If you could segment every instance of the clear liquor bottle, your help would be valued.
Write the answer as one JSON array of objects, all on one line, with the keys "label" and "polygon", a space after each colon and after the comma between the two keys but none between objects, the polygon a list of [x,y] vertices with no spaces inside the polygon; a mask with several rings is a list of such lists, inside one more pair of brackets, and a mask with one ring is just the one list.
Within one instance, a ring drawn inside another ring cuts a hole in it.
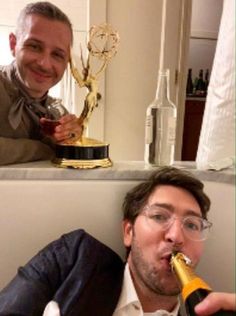
[{"label": "clear liquor bottle", "polygon": [[169,94],[169,69],[159,70],[158,84],[157,87],[156,96],[155,100],[148,106],[146,113],[145,136],[145,147],[144,160],[146,164],[155,165],[157,166],[172,165],[174,161],[175,142],[176,130],[176,120],[177,112],[176,107],[173,102],[170,101]]}]

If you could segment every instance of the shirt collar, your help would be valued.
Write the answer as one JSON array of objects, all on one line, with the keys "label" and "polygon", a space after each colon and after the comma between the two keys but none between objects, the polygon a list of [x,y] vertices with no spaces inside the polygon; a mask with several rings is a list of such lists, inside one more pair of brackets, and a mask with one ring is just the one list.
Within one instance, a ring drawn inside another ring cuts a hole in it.
[{"label": "shirt collar", "polygon": [[[125,267],[124,276],[121,294],[116,308],[116,311],[126,308],[127,306],[132,304],[141,309],[142,310],[141,304],[137,295],[132,279],[130,272],[128,262]],[[165,310],[157,310],[156,312],[148,313],[143,313],[144,316],[177,316],[179,311],[180,306],[180,302],[178,302],[172,312],[169,312]]]},{"label": "shirt collar", "polygon": [[125,267],[124,276],[121,294],[116,308],[117,310],[122,308],[130,304],[135,303],[140,304],[136,291],[134,287],[134,286],[129,269],[128,262]]}]

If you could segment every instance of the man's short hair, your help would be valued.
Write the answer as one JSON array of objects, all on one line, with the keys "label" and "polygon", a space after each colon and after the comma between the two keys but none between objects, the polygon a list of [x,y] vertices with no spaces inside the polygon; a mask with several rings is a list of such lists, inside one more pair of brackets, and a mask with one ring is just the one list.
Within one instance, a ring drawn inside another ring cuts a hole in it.
[{"label": "man's short hair", "polygon": [[40,15],[48,19],[52,20],[59,21],[66,24],[69,28],[71,32],[72,39],[72,43],[71,44],[73,43],[73,34],[72,25],[67,15],[58,8],[58,7],[51,3],[46,1],[38,1],[40,2],[31,3],[27,4],[21,11],[18,17],[17,22],[16,31],[16,35],[19,35],[22,31],[24,27],[24,22],[27,15],[36,14],[36,15]]},{"label": "man's short hair", "polygon": [[172,167],[160,167],[145,181],[135,187],[128,192],[125,197],[123,204],[123,219],[127,219],[132,223],[134,223],[136,218],[140,213],[147,202],[149,197],[153,192],[156,187],[162,185],[169,185],[180,188],[184,189],[190,193],[195,198],[198,203],[202,213],[203,218],[207,219],[207,213],[210,207],[210,200],[203,190],[204,186],[202,182],[196,178],[189,172],[185,171]]}]

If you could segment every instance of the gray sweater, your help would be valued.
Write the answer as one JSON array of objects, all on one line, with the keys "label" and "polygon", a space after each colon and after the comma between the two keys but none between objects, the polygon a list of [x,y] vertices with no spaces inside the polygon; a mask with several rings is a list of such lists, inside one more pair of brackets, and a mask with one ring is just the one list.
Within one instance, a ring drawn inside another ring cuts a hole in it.
[{"label": "gray sweater", "polygon": [[[30,106],[24,105],[20,108],[14,105],[20,102],[26,102],[23,100],[33,100],[18,86],[14,80],[15,66],[14,62],[7,66],[0,66],[0,165],[4,165],[16,163],[20,163],[38,160],[47,160],[52,158],[54,154],[53,146],[54,146],[53,142],[47,137],[41,134],[39,123],[40,113],[38,112],[34,113],[34,108],[32,111]],[[10,111],[14,106],[15,108],[11,115],[12,120],[16,115],[19,119],[19,124],[13,128],[9,115]],[[46,95],[41,106],[51,103],[54,99]],[[20,116],[19,111],[21,111]]]}]

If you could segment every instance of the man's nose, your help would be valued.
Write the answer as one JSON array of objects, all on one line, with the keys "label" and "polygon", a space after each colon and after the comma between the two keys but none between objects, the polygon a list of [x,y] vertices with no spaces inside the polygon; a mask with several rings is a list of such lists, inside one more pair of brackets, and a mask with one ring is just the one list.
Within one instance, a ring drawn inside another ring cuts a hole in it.
[{"label": "man's nose", "polygon": [[178,218],[174,218],[173,221],[166,231],[165,234],[165,239],[170,242],[174,244],[182,245],[184,241],[185,238],[182,226],[182,223],[180,219]]},{"label": "man's nose", "polygon": [[49,53],[45,52],[44,52],[39,56],[38,60],[38,64],[44,69],[50,69],[51,67],[51,57]]}]

